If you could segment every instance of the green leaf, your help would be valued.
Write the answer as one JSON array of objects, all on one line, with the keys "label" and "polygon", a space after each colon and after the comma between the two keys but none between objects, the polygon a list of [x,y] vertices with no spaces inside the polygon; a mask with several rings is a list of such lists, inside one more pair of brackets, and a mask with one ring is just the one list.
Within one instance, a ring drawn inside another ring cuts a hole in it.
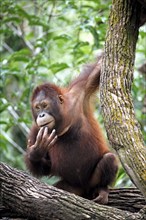
[{"label": "green leaf", "polygon": [[71,40],[72,39],[71,36],[70,36],[66,34],[62,34],[62,35],[57,36],[52,39],[57,40],[66,40],[64,41],[68,40]]},{"label": "green leaf", "polygon": [[12,22],[20,23],[21,22],[21,18],[20,18],[16,16],[9,16],[11,17],[7,17],[3,19],[3,23]]},{"label": "green leaf", "polygon": [[58,72],[67,68],[69,68],[69,66],[65,63],[55,63],[50,66],[49,67],[50,71],[51,69],[54,74]]},{"label": "green leaf", "polygon": [[26,18],[29,20],[31,16],[31,15],[26,12],[23,8],[18,5],[16,5],[15,8],[16,11],[19,16]]},{"label": "green leaf", "polygon": [[95,45],[98,49],[99,45],[99,38],[98,34],[96,30],[93,26],[90,25],[86,27],[91,33],[92,34],[94,38]]},{"label": "green leaf", "polygon": [[29,59],[30,51],[27,49],[23,49],[19,51],[12,54],[12,55],[9,59],[9,60],[14,61],[18,61],[27,62],[25,63],[29,62],[30,57]]},{"label": "green leaf", "polygon": [[7,109],[9,105],[10,104],[1,104],[0,109],[0,113],[1,113]]}]

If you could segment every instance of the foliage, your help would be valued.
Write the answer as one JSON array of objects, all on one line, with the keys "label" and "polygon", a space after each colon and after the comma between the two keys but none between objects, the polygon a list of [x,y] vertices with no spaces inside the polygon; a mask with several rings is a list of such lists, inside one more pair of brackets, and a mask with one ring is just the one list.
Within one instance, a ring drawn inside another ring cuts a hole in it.
[{"label": "foliage", "polygon": [[[0,84],[1,96],[1,103],[0,108],[1,116],[0,120],[1,124],[1,134],[0,159],[16,167],[25,168],[23,161],[23,156],[26,146],[26,139],[32,119],[29,102],[32,90],[34,86],[47,80],[62,85],[66,85],[74,77],[79,73],[82,65],[88,62],[93,61],[97,54],[103,49],[108,21],[108,15],[111,1],[91,0],[78,1],[72,0],[33,0],[29,1],[7,0],[1,1],[1,27],[0,31],[1,37],[1,43],[0,47],[1,53],[1,80]],[[136,114],[143,128],[144,128],[143,117],[141,110],[144,98],[144,81],[143,76],[136,71],[135,74],[136,77],[133,86],[133,94],[136,110]],[[144,48],[144,38],[146,34],[143,29],[141,29],[137,46],[137,68],[143,63],[146,55]],[[129,184],[127,178],[121,169],[118,180],[119,185],[125,184]],[[102,124],[102,118],[100,114],[100,110],[99,103],[97,103],[98,111],[95,112]]]}]

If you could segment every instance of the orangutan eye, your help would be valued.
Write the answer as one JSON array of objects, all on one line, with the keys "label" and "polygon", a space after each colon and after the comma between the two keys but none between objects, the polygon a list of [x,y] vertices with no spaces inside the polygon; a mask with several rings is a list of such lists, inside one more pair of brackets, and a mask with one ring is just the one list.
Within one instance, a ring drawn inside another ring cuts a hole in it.
[{"label": "orangutan eye", "polygon": [[62,105],[64,101],[63,99],[63,96],[61,95],[57,96],[59,97],[59,100]]},{"label": "orangutan eye", "polygon": [[36,104],[34,107],[37,111],[40,110],[40,105]]},{"label": "orangutan eye", "polygon": [[47,109],[49,105],[48,104],[47,102],[42,102],[41,105],[42,103],[42,108],[45,109]]}]

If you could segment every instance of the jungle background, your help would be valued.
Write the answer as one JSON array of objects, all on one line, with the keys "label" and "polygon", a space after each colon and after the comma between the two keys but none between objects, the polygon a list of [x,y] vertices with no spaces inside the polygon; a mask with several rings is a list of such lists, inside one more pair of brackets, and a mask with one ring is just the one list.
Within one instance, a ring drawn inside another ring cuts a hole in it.
[{"label": "jungle background", "polygon": [[[1,100],[0,107],[0,161],[4,162],[17,168],[25,170],[24,158],[27,142],[27,138],[32,122],[30,103],[30,98],[34,87],[39,84],[48,81],[55,83],[61,86],[65,86],[75,77],[79,74],[84,64],[94,62],[97,55],[103,50],[108,22],[109,11],[111,6],[111,1],[91,0],[33,0],[28,1],[24,0],[0,0],[0,16],[1,20],[0,35],[1,68],[0,79]],[[146,60],[146,26],[142,26],[139,31],[139,36],[136,53],[134,77],[132,89],[132,93],[136,117],[140,124],[146,143],[146,70],[143,65]],[[116,183],[116,187],[128,187],[133,185],[121,166]],[[105,134],[103,121],[101,113],[99,97],[97,93],[95,114]],[[55,179],[48,180],[46,177],[43,181],[47,181],[51,184]]]}]

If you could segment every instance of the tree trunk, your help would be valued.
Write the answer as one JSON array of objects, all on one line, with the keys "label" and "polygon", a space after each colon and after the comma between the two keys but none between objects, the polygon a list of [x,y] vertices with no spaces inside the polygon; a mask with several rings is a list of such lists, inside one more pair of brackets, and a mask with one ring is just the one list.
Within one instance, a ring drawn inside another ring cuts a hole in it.
[{"label": "tree trunk", "polygon": [[113,0],[112,10],[111,11],[105,46],[105,53],[103,63],[101,78],[101,84],[100,88],[101,94],[101,103],[105,124],[106,129],[110,143],[116,151],[121,161],[123,166],[135,184],[146,197],[146,176],[145,149],[141,131],[140,132],[140,127],[135,117],[131,94],[131,85],[133,77],[133,73],[135,53],[136,44],[138,36],[139,19],[141,11],[140,4],[135,0]]},{"label": "tree trunk", "polygon": [[[107,219],[114,220],[123,220],[127,219],[132,220],[144,219],[145,215],[144,210],[144,206],[145,202],[143,197],[140,192],[136,189],[122,190],[124,189],[115,190],[111,191],[109,199],[109,205],[107,206],[99,205],[91,201],[82,198],[64,191],[40,182],[39,180],[35,178],[28,175],[27,173],[21,172],[2,163],[0,165],[0,199],[1,208],[0,206],[1,216],[9,217],[11,216],[16,217],[20,217],[34,219],[45,220],[47,219],[51,220],[56,219],[62,220],[84,219],[92,219],[103,220]],[[119,208],[119,209],[109,206],[112,205]],[[121,210],[125,208],[125,211]]]}]

